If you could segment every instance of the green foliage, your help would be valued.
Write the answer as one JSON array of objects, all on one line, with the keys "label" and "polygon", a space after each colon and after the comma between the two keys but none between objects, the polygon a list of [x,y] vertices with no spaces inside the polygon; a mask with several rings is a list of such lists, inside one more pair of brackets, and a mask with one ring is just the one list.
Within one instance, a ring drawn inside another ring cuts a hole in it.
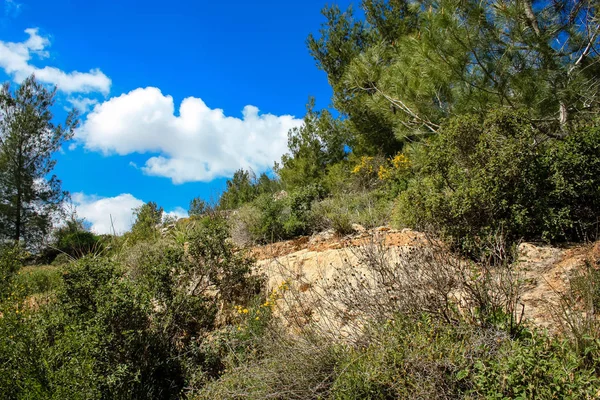
[{"label": "green foliage", "polygon": [[46,261],[51,261],[60,253],[64,253],[71,258],[78,258],[90,253],[100,252],[103,248],[103,241],[99,236],[95,235],[85,228],[83,220],[79,220],[75,218],[68,219],[65,225],[55,230],[53,234],[54,238],[54,244],[51,249],[46,249],[45,256],[52,259]]},{"label": "green foliage", "polygon": [[233,210],[251,202],[256,198],[261,195],[273,194],[281,188],[280,182],[276,179],[272,179],[265,173],[261,174],[257,180],[253,172],[240,169],[234,173],[232,179],[227,181],[227,186],[219,201],[219,208],[223,210]]},{"label": "green foliage", "polygon": [[275,169],[286,189],[290,191],[297,190],[309,185],[319,184],[326,172],[327,166],[335,164],[345,159],[346,155],[345,146],[349,141],[349,135],[342,120],[334,119],[327,110],[319,111],[314,111],[314,99],[310,99],[302,126],[291,130],[288,134],[288,144],[289,154],[282,155],[281,165],[277,164]]},{"label": "green foliage", "polygon": [[196,216],[200,216],[202,215],[210,209],[209,205],[202,198],[198,197],[196,197],[190,201],[188,212],[189,217]]},{"label": "green foliage", "polygon": [[552,240],[577,239],[582,232],[590,235],[596,224],[598,211],[593,200],[599,195],[596,169],[598,165],[597,128],[592,127],[573,132],[566,140],[551,139],[534,129],[520,114],[502,112],[489,115],[483,122],[476,117],[465,116],[450,120],[428,147],[415,179],[411,181],[407,190],[401,194],[396,209],[397,224],[420,227],[432,226],[458,241],[463,248],[469,252],[481,246],[483,238],[500,230],[508,240],[523,238],[544,238]]},{"label": "green foliage", "polygon": [[8,292],[11,281],[23,265],[24,257],[25,255],[22,249],[18,246],[13,246],[5,244],[0,246],[0,298]]},{"label": "green foliage", "polygon": [[341,194],[324,199],[313,206],[313,218],[316,226],[320,229],[334,229],[338,234],[342,235],[347,234],[352,232],[352,224],[358,224],[366,228],[372,228],[385,225],[389,219],[392,203],[385,198],[380,192],[376,191]]},{"label": "green foliage", "polygon": [[235,209],[242,205],[251,201],[256,197],[253,185],[253,181],[255,177],[252,172],[241,169],[235,172],[231,180],[228,180],[226,184],[227,186],[225,191],[220,198],[219,207],[222,209]]},{"label": "green foliage", "polygon": [[513,340],[494,330],[479,331],[466,327],[456,327],[434,323],[426,318],[415,320],[399,317],[377,327],[370,344],[366,348],[351,350],[338,365],[338,373],[331,390],[331,398],[337,399],[442,398],[465,398],[469,399],[488,398],[567,398],[572,399],[593,397],[600,386],[600,382],[592,369],[586,368],[579,357],[562,341],[537,334]]},{"label": "green foliage", "polygon": [[597,238],[598,228],[598,219],[600,214],[600,128],[597,121],[593,125],[580,128],[569,134],[565,140],[558,141],[545,153],[545,163],[549,171],[549,184],[551,188],[548,197],[548,205],[544,217],[544,236],[549,239],[589,239],[593,240]]},{"label": "green foliage", "polygon": [[[316,227],[312,210],[313,204],[322,197],[323,189],[317,185],[310,185],[289,193],[283,192],[281,196],[268,194],[260,195],[247,207],[240,210],[233,218],[241,228],[246,231],[251,241],[266,242],[289,239],[293,237],[312,233]],[[239,232],[235,232],[238,237],[247,236]]]},{"label": "green foliage", "polygon": [[572,399],[593,398],[599,389],[600,383],[594,370],[586,367],[581,357],[569,347],[568,343],[540,335],[534,335],[530,338],[517,341],[508,341],[503,343],[494,358],[487,360],[477,360],[463,373],[472,379],[472,387],[469,391],[472,397],[487,398],[519,398],[526,399],[530,398],[551,399],[555,398]]},{"label": "green foliage", "polygon": [[55,102],[56,88],[49,89],[31,76],[23,81],[17,89],[12,90],[7,82],[0,90],[0,111],[3,116],[0,122],[0,239],[5,240],[24,241],[26,246],[32,247],[40,242],[51,229],[53,214],[60,211],[60,207],[67,194],[60,189],[61,183],[55,175],[50,175],[56,163],[52,158],[53,153],[59,149],[63,143],[71,138],[77,123],[77,116],[75,112],[69,113],[63,126],[54,124],[51,109]]},{"label": "green foliage", "polygon": [[134,208],[135,221],[131,229],[130,237],[135,241],[152,239],[156,239],[159,233],[158,228],[163,221],[163,208],[158,206],[155,202],[149,202],[135,209]]},{"label": "green foliage", "polygon": [[[182,398],[184,386],[201,385],[220,374],[226,358],[231,355],[223,349],[236,348],[239,357],[253,350],[256,335],[262,334],[271,310],[259,310],[265,298],[261,295],[262,279],[252,274],[253,260],[236,250],[227,239],[228,227],[223,219],[203,218],[194,221],[194,229],[187,233],[186,247],[171,240],[137,242],[117,259],[87,255],[59,269],[55,267],[28,267],[10,281],[11,293],[0,301],[0,388],[12,398],[52,399],[61,397],[95,399],[157,399]],[[236,329],[228,339],[227,346],[216,353],[208,338],[215,332],[230,329],[223,325],[235,304],[253,309],[252,318],[261,316],[263,320],[246,320],[247,333],[252,333],[252,337],[244,337]],[[44,298],[38,296],[39,291],[49,295]]]},{"label": "green foliage", "polygon": [[48,294],[53,293],[61,289],[63,281],[62,278],[62,272],[59,267],[49,266],[29,266],[21,269],[18,275],[14,276],[12,284],[13,290],[15,289],[23,296],[42,294]]},{"label": "green foliage", "polygon": [[326,72],[334,93],[333,104],[338,111],[346,115],[354,137],[352,148],[357,154],[394,156],[404,143],[422,139],[437,133],[444,119],[466,113],[485,115],[489,109],[502,108],[514,111],[525,109],[529,124],[559,133],[569,122],[598,111],[598,96],[594,88],[597,82],[597,48],[600,42],[595,34],[594,4],[563,1],[534,4],[530,1],[513,3],[440,1],[368,0],[362,2],[365,20],[356,20],[351,9],[342,13],[336,5],[323,9],[326,21],[322,26],[319,37],[309,36],[308,45],[318,67]]}]

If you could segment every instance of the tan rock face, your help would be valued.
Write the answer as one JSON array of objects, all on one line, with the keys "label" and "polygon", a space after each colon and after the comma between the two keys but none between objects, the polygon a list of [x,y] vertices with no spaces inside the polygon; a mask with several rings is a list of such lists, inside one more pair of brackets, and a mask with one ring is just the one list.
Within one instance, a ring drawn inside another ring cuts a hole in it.
[{"label": "tan rock face", "polygon": [[[351,330],[325,320],[334,319],[334,315],[319,315],[315,310],[322,310],[324,305],[336,297],[332,290],[341,272],[347,276],[356,276],[357,282],[361,279],[371,279],[373,272],[359,262],[358,250],[367,246],[380,246],[391,260],[404,256],[410,249],[430,245],[424,234],[409,230],[398,231],[385,227],[360,231],[350,237],[338,238],[331,231],[316,235],[254,248],[253,253],[257,258],[260,271],[267,276],[269,289],[277,288],[283,282],[290,282],[290,292],[279,301],[279,314],[297,325],[318,321],[331,325],[330,329],[339,330],[342,335],[352,335]],[[524,311],[524,320],[553,332],[556,327],[553,316],[561,294],[568,290],[570,277],[581,267],[586,259],[600,259],[600,244],[567,248],[559,248],[523,242],[518,248],[519,258],[514,267],[523,286],[520,301]],[[343,318],[352,319],[352,310],[348,310]]]}]

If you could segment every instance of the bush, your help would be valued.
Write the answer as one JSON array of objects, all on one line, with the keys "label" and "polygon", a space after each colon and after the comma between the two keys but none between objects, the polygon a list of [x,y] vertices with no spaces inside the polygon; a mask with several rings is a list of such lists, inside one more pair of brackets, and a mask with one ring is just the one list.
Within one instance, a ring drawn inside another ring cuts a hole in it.
[{"label": "bush", "polygon": [[501,331],[473,329],[465,326],[441,325],[424,317],[416,320],[398,316],[383,324],[376,326],[367,346],[350,350],[336,369],[337,375],[332,387],[330,397],[334,399],[375,399],[408,398],[436,399],[459,398],[477,399],[482,398],[535,398],[546,399],[563,398],[567,399],[593,398],[600,387],[600,382],[593,369],[586,368],[581,359],[561,341],[537,334],[518,339],[512,340]]},{"label": "bush", "polygon": [[509,242],[522,238],[528,239],[569,240],[580,238],[582,233],[589,235],[596,225],[599,211],[600,181],[600,165],[599,128],[592,127],[572,132],[564,141],[548,138],[531,127],[527,118],[519,114],[499,112],[490,114],[483,123],[474,117],[458,117],[446,123],[437,138],[432,141],[422,159],[424,164],[415,168],[418,174],[409,184],[408,189],[400,195],[395,211],[396,225],[421,228],[432,226],[454,240],[465,252],[477,255],[482,239],[501,230]]},{"label": "bush", "polygon": [[0,245],[0,297],[6,293],[13,277],[14,277],[22,266],[25,258],[25,254],[19,246],[15,246],[6,244],[4,245]]},{"label": "bush", "polygon": [[265,243],[283,240],[312,233],[315,229],[315,224],[312,211],[313,204],[322,196],[323,190],[320,186],[311,185],[280,197],[269,194],[260,195],[249,205],[243,207],[232,217],[236,240],[243,242],[251,241]]},{"label": "bush", "polygon": [[52,266],[30,266],[21,269],[19,274],[13,279],[13,285],[24,295],[45,294],[55,292],[61,288],[62,284],[62,273],[59,268]]},{"label": "bush", "polygon": [[323,200],[315,204],[313,208],[313,219],[315,224],[318,229],[334,229],[338,234],[343,235],[353,232],[352,224],[359,224],[366,228],[372,228],[388,224],[392,203],[389,201],[377,191],[359,192],[348,194],[340,194]]},{"label": "bush", "polygon": [[593,240],[597,238],[600,213],[600,126],[591,126],[574,131],[563,141],[559,141],[546,152],[545,162],[549,171],[550,191],[548,198],[548,207],[542,215],[543,219],[543,237],[549,240],[571,240],[576,239]]},{"label": "bush", "polygon": [[63,235],[58,239],[57,246],[58,250],[72,257],[77,258],[81,257],[87,254],[101,251],[102,247],[102,243],[99,237],[88,231],[78,231],[76,232],[70,232]]}]

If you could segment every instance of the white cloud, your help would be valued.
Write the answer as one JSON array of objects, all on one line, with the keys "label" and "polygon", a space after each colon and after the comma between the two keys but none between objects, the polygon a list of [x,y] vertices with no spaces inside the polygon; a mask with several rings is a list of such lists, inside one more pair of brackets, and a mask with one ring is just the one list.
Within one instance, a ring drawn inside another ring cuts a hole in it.
[{"label": "white cloud", "polygon": [[136,198],[129,193],[121,194],[115,197],[104,198],[95,196],[91,196],[80,193],[73,193],[72,199],[77,211],[77,215],[91,224],[91,230],[98,234],[109,234],[113,233],[113,226],[116,233],[121,234],[129,230],[134,220],[133,215],[133,209],[144,204],[142,200]]},{"label": "white cloud", "polygon": [[32,56],[36,55],[40,58],[46,58],[50,55],[46,49],[50,44],[49,38],[38,35],[38,28],[29,28],[24,31],[30,36],[25,42],[10,42],[0,41],[0,67],[18,83],[22,82],[28,76],[34,73],[39,81],[58,86],[59,90],[68,93],[83,93],[100,92],[108,95],[112,81],[98,69],[92,69],[88,72],[81,72],[77,71],[65,72],[57,68],[48,66],[39,68],[31,64]]},{"label": "white cloud", "polygon": [[82,113],[86,113],[92,109],[97,103],[98,105],[98,100],[79,96],[77,97],[69,97],[66,99],[73,107],[77,109]]},{"label": "white cloud", "polygon": [[110,154],[115,153],[121,155],[136,153],[154,152],[160,155],[149,158],[142,169],[146,174],[171,178],[174,183],[197,181],[209,181],[217,177],[230,176],[238,168],[251,168],[256,172],[261,172],[271,167],[287,150],[287,134],[290,129],[301,125],[302,121],[289,115],[277,116],[269,114],[259,114],[258,108],[249,105],[243,109],[242,118],[226,116],[222,109],[211,109],[199,98],[189,97],[183,100],[176,116],[173,98],[162,94],[156,87],[139,88],[95,106],[76,133],[76,139],[84,144],[87,149]]}]

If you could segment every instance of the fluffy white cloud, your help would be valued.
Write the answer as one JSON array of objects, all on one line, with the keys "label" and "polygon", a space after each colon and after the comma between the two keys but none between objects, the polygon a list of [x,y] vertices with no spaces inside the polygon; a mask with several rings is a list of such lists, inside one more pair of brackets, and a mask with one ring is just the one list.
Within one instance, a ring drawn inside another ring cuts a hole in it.
[{"label": "fluffy white cloud", "polygon": [[49,38],[38,35],[38,28],[29,28],[24,31],[30,36],[25,42],[10,42],[0,41],[0,67],[18,83],[22,82],[25,78],[34,73],[39,81],[49,84],[57,85],[60,90],[67,93],[78,92],[82,93],[99,92],[106,94],[110,91],[111,80],[98,69],[93,69],[88,72],[81,72],[77,71],[65,72],[57,68],[48,66],[39,68],[31,64],[32,56],[36,55],[40,58],[46,58],[50,55],[46,49],[50,44]]},{"label": "fluffy white cloud", "polygon": [[150,152],[161,154],[148,159],[142,169],[146,174],[171,178],[174,183],[197,181],[209,181],[217,177],[230,176],[238,168],[251,168],[256,172],[265,171],[287,151],[287,134],[290,129],[301,125],[302,121],[289,115],[277,116],[270,114],[259,114],[258,108],[248,105],[243,109],[242,118],[226,116],[222,109],[211,109],[199,98],[189,97],[183,100],[176,115],[172,96],[163,95],[159,89],[151,87],[134,90],[96,105],[76,133],[76,139],[84,144],[87,149],[109,154],[114,153],[121,155]]},{"label": "fluffy white cloud", "polygon": [[73,193],[72,199],[79,217],[84,218],[87,222],[91,224],[91,230],[98,234],[106,234],[113,233],[113,226],[116,233],[121,234],[129,230],[134,220],[133,215],[133,209],[144,204],[142,200],[136,198],[129,193],[121,194],[115,197],[105,198],[94,196],[89,196],[82,193]]}]

